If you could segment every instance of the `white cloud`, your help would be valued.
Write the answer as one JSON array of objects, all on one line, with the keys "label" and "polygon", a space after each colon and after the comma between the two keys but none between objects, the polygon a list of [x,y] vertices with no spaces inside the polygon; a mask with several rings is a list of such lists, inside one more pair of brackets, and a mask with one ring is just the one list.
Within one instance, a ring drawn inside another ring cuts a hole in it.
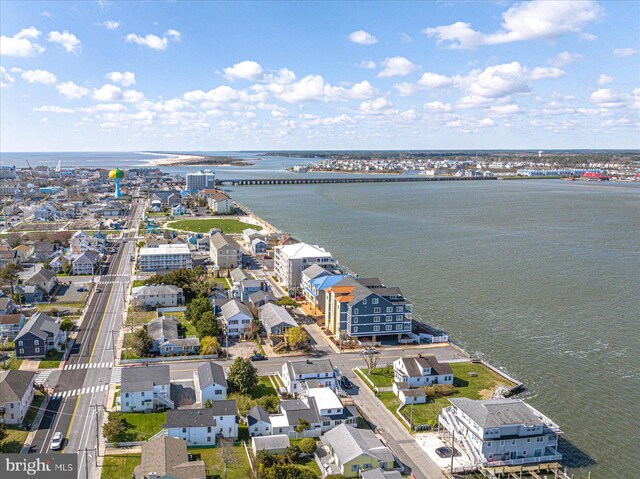
[{"label": "white cloud", "polygon": [[145,98],[144,94],[141,92],[134,90],[125,90],[123,93],[123,101],[127,102],[128,103],[138,103],[142,102]]},{"label": "white cloud", "polygon": [[370,69],[375,69],[376,67],[376,62],[374,61],[368,60],[364,60],[355,65],[359,68]]},{"label": "white cloud", "polygon": [[435,37],[437,45],[444,43],[448,48],[456,49],[465,48],[472,48],[483,45],[491,45],[538,39],[556,38],[571,33],[579,33],[585,25],[602,17],[603,9],[593,0],[577,0],[572,2],[553,0],[532,0],[534,1],[516,3],[502,14],[501,29],[494,33],[482,33],[473,29],[469,23],[459,22],[449,25],[425,28],[422,32],[430,37]]},{"label": "white cloud", "polygon": [[495,122],[493,119],[489,118],[482,118],[477,124],[478,127],[483,128],[481,127],[486,127],[495,126]]},{"label": "white cloud", "polygon": [[425,72],[422,76],[417,82],[419,86],[430,89],[437,88],[441,88],[451,86],[454,82],[452,78],[442,75],[430,72]]},{"label": "white cloud", "polygon": [[246,60],[229,67],[223,69],[225,77],[231,81],[238,79],[242,79],[256,81],[262,79],[263,73],[263,69],[261,65],[254,61]]},{"label": "white cloud", "polygon": [[453,110],[452,106],[448,103],[444,103],[440,101],[429,102],[424,104],[424,109],[428,111],[435,112],[442,112],[447,113]]},{"label": "white cloud", "polygon": [[575,62],[583,58],[583,55],[579,54],[573,54],[567,51],[563,51],[554,57],[550,59],[546,62],[555,67],[561,67]]},{"label": "white cloud", "polygon": [[21,76],[24,80],[30,83],[40,83],[48,85],[56,83],[57,79],[56,75],[48,71],[44,70],[27,70],[22,73]]},{"label": "white cloud", "polygon": [[597,36],[588,32],[583,32],[579,34],[579,38],[582,40],[587,41],[595,41],[597,38]]},{"label": "white cloud", "polygon": [[347,37],[349,41],[362,45],[370,45],[374,44],[378,42],[378,40],[375,36],[370,33],[363,30],[359,30],[351,33]]},{"label": "white cloud", "polygon": [[535,67],[532,72],[530,77],[532,80],[536,80],[548,78],[559,78],[564,76],[565,72],[559,68],[553,67]]},{"label": "white cloud", "polygon": [[135,73],[127,71],[125,72],[111,72],[106,75],[106,78],[113,83],[116,83],[126,87],[131,86],[136,84]]},{"label": "white cloud", "polygon": [[169,40],[178,42],[181,38],[181,33],[173,29],[168,29],[162,37],[153,34],[149,34],[144,37],[136,34],[131,33],[126,36],[126,41],[132,43],[148,47],[155,50],[163,51],[169,46]]},{"label": "white cloud", "polygon": [[613,52],[614,56],[618,58],[625,58],[633,56],[638,55],[638,51],[636,49],[632,48],[617,48],[613,50]]},{"label": "white cloud", "polygon": [[470,95],[475,95],[486,98],[498,98],[518,93],[524,93],[530,91],[528,83],[527,69],[518,62],[510,62],[512,63],[495,65],[488,67],[483,71],[478,73],[475,71],[468,76],[466,81],[469,85],[467,90]]},{"label": "white cloud", "polygon": [[13,77],[7,73],[4,67],[0,66],[0,88],[4,88],[12,86],[14,82],[15,81]]},{"label": "white cloud", "polygon": [[413,40],[411,36],[405,33],[401,33],[400,36],[401,42],[407,44],[412,42]]},{"label": "white cloud", "polygon": [[93,98],[98,101],[103,101],[108,102],[119,101],[123,100],[122,90],[118,87],[114,85],[108,84],[104,84],[101,88],[93,90]]},{"label": "white cloud", "polygon": [[365,101],[360,104],[360,111],[365,114],[380,114],[386,109],[390,108],[392,105],[388,100],[382,97],[374,99]]},{"label": "white cloud", "polygon": [[504,105],[495,105],[490,108],[491,111],[498,115],[509,115],[517,113],[521,111],[520,107],[516,104],[508,104]]},{"label": "white cloud", "polygon": [[70,99],[77,99],[81,98],[85,96],[89,93],[89,89],[83,87],[76,84],[72,81],[68,81],[63,83],[56,85],[56,88],[60,94]]},{"label": "white cloud", "polygon": [[351,88],[337,87],[325,83],[324,90],[324,100],[326,101],[355,100],[353,99],[361,100],[370,98],[377,93],[376,89],[366,80],[355,84]]},{"label": "white cloud", "polygon": [[82,49],[81,41],[73,34],[66,30],[62,32],[57,31],[53,31],[49,33],[47,38],[49,42],[60,44],[68,53],[79,53]]},{"label": "white cloud", "polygon": [[116,103],[109,103],[105,104],[97,104],[90,107],[80,109],[85,113],[105,112],[117,112],[126,110],[126,107],[124,105]]},{"label": "white cloud", "polygon": [[50,18],[52,15],[52,13],[47,11],[41,11],[40,14],[40,16],[42,16],[46,18]]},{"label": "white cloud", "polygon": [[30,27],[22,30],[12,37],[0,36],[0,55],[3,56],[26,57],[33,57],[43,52],[44,48],[32,41],[38,38],[42,33],[34,27]]},{"label": "white cloud", "polygon": [[394,89],[397,91],[398,95],[403,97],[410,96],[414,95],[419,89],[415,84],[407,82],[398,83],[393,85]]},{"label": "white cloud", "polygon": [[406,76],[416,70],[417,66],[405,57],[399,56],[388,57],[382,62],[383,70],[378,75],[378,77],[383,78],[398,76]]},{"label": "white cloud", "polygon": [[308,75],[298,81],[287,85],[276,85],[274,84],[268,85],[268,89],[279,99],[288,103],[293,103],[322,100],[324,93],[324,81],[322,76],[318,75]]},{"label": "white cloud", "polygon": [[101,26],[108,30],[116,30],[120,25],[121,24],[117,21],[112,20],[108,20],[100,23],[95,24]]},{"label": "white cloud", "polygon": [[614,81],[614,77],[609,75],[604,74],[600,74],[598,79],[598,83],[599,85],[603,85],[611,83]]},{"label": "white cloud", "polygon": [[34,108],[33,111],[39,112],[43,112],[60,113],[70,114],[75,112],[75,110],[52,105],[45,105],[43,106]]},{"label": "white cloud", "polygon": [[622,95],[610,89],[600,89],[593,92],[590,97],[591,102],[595,103],[604,108],[616,108],[624,106],[625,102],[625,97]]}]

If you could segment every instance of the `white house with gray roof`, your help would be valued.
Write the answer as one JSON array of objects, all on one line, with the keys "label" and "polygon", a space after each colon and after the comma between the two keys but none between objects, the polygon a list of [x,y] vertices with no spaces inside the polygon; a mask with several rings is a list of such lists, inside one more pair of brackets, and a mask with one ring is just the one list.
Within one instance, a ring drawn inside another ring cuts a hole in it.
[{"label": "white house with gray roof", "polygon": [[326,359],[307,359],[298,361],[287,361],[282,367],[282,378],[288,392],[293,395],[298,394],[309,388],[316,387],[327,387],[335,391],[337,384],[337,374],[330,360]]},{"label": "white house with gray roof", "polygon": [[439,422],[447,432],[449,441],[455,432],[455,440],[462,446],[475,464],[489,467],[522,465],[560,461],[562,457],[558,450],[558,436],[563,433],[556,424],[524,401],[516,399],[473,400],[466,398],[449,399],[451,405],[443,410],[439,418]]},{"label": "white house with gray roof", "polygon": [[287,329],[298,326],[298,324],[286,309],[273,303],[266,303],[258,309],[258,317],[264,328],[268,336],[274,335],[281,335],[285,333]]},{"label": "white house with gray roof", "polygon": [[208,400],[215,401],[226,399],[228,387],[223,367],[219,364],[209,360],[208,362],[201,364],[193,374],[194,378],[194,385],[197,403],[203,406]]},{"label": "white house with gray roof", "polygon": [[427,402],[427,396],[425,391],[420,387],[429,386],[436,384],[453,384],[454,375],[449,363],[440,363],[434,355],[420,355],[413,357],[402,357],[393,362],[394,374],[393,392],[399,397],[403,404],[418,404]]},{"label": "white house with gray roof", "polygon": [[187,353],[192,354],[198,352],[201,343],[197,337],[178,338],[178,321],[171,317],[165,317],[163,316],[150,321],[147,326],[147,332],[152,340],[151,352],[157,352],[163,356]]},{"label": "white house with gray roof", "polygon": [[183,289],[174,285],[162,285],[146,285],[133,288],[132,293],[133,302],[136,305],[147,307],[173,307],[184,304],[184,296]]},{"label": "white house with gray roof", "polygon": [[221,308],[221,316],[226,328],[226,334],[229,336],[241,336],[250,332],[253,320],[253,316],[247,306],[243,303],[234,299],[224,304]]},{"label": "white house with gray roof", "polygon": [[162,426],[167,436],[185,440],[188,446],[211,446],[215,445],[219,437],[235,439],[238,437],[238,425],[236,400],[222,400],[214,401],[211,408],[168,410],[166,422]]},{"label": "white house with gray roof", "polygon": [[269,454],[283,454],[290,445],[290,440],[288,435],[275,435],[273,436],[269,436],[259,437],[261,436],[252,437],[251,444],[252,452],[256,455],[263,450]]},{"label": "white house with gray roof", "polygon": [[34,381],[36,373],[31,371],[9,370],[0,372],[0,423],[10,424],[21,424],[30,406],[34,396]]},{"label": "white house with gray roof", "polygon": [[121,412],[142,412],[165,408],[174,409],[174,404],[170,397],[170,369],[168,365],[158,365],[156,366],[132,367],[123,367],[121,373],[121,391],[119,399],[120,405]]},{"label": "white house with gray roof", "polygon": [[246,415],[249,435],[250,437],[265,436],[271,436],[271,426],[270,413],[260,406],[257,405],[248,410]]}]

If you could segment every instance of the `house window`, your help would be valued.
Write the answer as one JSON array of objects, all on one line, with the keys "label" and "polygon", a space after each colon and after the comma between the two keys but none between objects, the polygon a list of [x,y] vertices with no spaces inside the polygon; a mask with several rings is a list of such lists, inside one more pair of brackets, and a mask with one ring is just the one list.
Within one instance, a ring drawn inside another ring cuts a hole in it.
[{"label": "house window", "polygon": [[387,330],[385,331],[391,331],[392,329],[392,325],[386,325],[385,329]]},{"label": "house window", "polygon": [[358,314],[358,308],[354,308],[353,311],[354,314]]},{"label": "house window", "polygon": [[380,316],[374,316],[374,322],[380,322]]},{"label": "house window", "polygon": [[393,312],[393,307],[387,307],[386,310],[387,313]]},{"label": "house window", "polygon": [[353,318],[353,322],[356,323],[358,323],[358,318],[356,317],[357,318]]},{"label": "house window", "polygon": [[331,425],[331,422],[329,421],[324,421],[323,424],[323,426],[327,427]]},{"label": "house window", "polygon": [[40,352],[40,348],[35,348],[35,352],[38,353]]},{"label": "house window", "polygon": [[374,313],[380,313],[380,307],[375,307],[374,309]]},{"label": "house window", "polygon": [[39,340],[34,340],[34,344],[37,345],[39,345]]},{"label": "house window", "polygon": [[397,312],[401,312],[403,311],[403,307],[402,306],[398,306],[396,309]]},{"label": "house window", "polygon": [[23,341],[19,341],[18,344],[19,346],[23,346]]},{"label": "house window", "polygon": [[207,432],[210,433],[211,433],[211,427],[207,427]]},{"label": "house window", "polygon": [[356,326],[354,327],[353,328],[353,332],[356,333],[358,332],[358,327]]},{"label": "house window", "polygon": [[207,442],[211,442],[211,438],[209,435],[207,438]]},{"label": "house window", "polygon": [[386,321],[392,321],[393,319],[393,317],[391,316],[386,316]]},{"label": "house window", "polygon": [[379,303],[379,299],[377,298],[373,298],[372,300],[372,304],[377,304]]},{"label": "house window", "polygon": [[376,332],[380,331],[380,326],[374,326],[373,329],[374,332]]},{"label": "house window", "polygon": [[402,330],[402,324],[396,324],[396,330]]},{"label": "house window", "polygon": [[491,443],[492,445],[491,441],[487,441],[486,443],[486,447],[491,447]]},{"label": "house window", "polygon": [[363,305],[366,305],[367,303],[367,299],[363,299],[362,302]]},{"label": "house window", "polygon": [[20,354],[24,354],[24,349],[21,349],[19,350]]},{"label": "house window", "polygon": [[397,315],[396,318],[397,321],[402,321],[402,319],[403,319],[401,315]]},{"label": "house window", "polygon": [[182,433],[186,433],[186,428],[182,428]]}]

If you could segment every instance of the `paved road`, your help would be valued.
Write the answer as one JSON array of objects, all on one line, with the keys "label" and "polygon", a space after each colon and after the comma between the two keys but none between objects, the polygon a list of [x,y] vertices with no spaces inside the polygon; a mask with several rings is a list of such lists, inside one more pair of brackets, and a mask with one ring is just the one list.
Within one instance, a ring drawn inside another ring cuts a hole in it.
[{"label": "paved road", "polygon": [[[101,421],[114,359],[112,343],[117,336],[121,326],[126,294],[128,290],[132,267],[129,258],[135,251],[135,240],[126,242],[137,235],[139,218],[143,212],[143,202],[135,199],[130,214],[129,229],[124,232],[125,241],[121,242],[116,254],[112,256],[107,274],[102,276],[96,286],[103,292],[94,292],[88,304],[83,322],[68,360],[55,385],[55,392],[31,446],[38,452],[48,452],[52,435],[56,432],[62,432],[66,438],[63,452],[72,453],[80,450],[96,448],[96,414],[91,405],[98,405],[98,423]],[[79,455],[79,475],[85,475],[84,454]],[[93,455],[89,460],[90,474],[94,464]]]}]

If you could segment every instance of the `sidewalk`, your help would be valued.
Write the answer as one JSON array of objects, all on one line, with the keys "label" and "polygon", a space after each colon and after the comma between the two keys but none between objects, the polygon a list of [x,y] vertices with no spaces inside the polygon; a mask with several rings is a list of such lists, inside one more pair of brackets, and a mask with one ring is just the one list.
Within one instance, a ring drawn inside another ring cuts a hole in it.
[{"label": "sidewalk", "polygon": [[26,438],[20,453],[23,454],[27,454],[36,435],[41,421],[48,406],[50,397],[47,393],[44,401],[42,403],[34,421],[31,427],[31,430]]}]

